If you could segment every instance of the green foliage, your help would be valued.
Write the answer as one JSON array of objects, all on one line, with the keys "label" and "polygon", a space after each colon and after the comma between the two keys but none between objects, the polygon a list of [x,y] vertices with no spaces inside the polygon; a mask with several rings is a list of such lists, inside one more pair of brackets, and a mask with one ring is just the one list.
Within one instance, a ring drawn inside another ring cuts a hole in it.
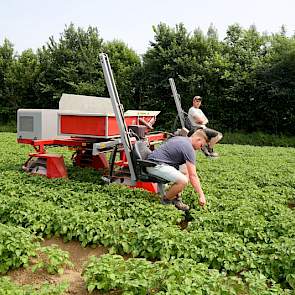
[{"label": "green foliage", "polygon": [[92,256],[84,272],[83,276],[86,282],[88,291],[92,292],[95,289],[106,291],[109,291],[113,289],[117,289],[121,290],[126,294],[150,294],[156,293],[151,290],[157,288],[160,281],[160,274],[158,273],[159,277],[155,276],[158,270],[152,263],[143,259],[129,259],[125,262],[122,256],[116,255],[105,255],[100,258]]},{"label": "green foliage", "polygon": [[215,33],[204,35],[199,29],[190,35],[180,23],[174,30],[163,23],[155,28],[155,40],[143,57],[144,81],[144,95],[148,98],[145,105],[150,105],[162,111],[163,120],[159,122],[166,128],[171,128],[176,112],[167,79],[172,76],[182,97],[182,106],[186,112],[191,105],[192,96],[199,95],[204,97],[203,109],[208,116],[212,128],[231,131],[243,130],[248,132],[259,131],[266,131],[275,133],[294,134],[294,113],[293,108],[295,97],[293,83],[294,79],[293,52],[294,38],[277,35],[269,36],[259,34],[254,26],[246,30],[236,24],[228,27],[227,34],[223,41],[219,41]]},{"label": "green foliage", "polygon": [[60,249],[59,249],[57,245],[50,245],[52,246],[42,247],[38,248],[38,254],[36,259],[34,259],[35,263],[32,267],[32,271],[34,272],[40,269],[42,269],[46,271],[50,274],[63,274],[64,270],[64,267],[71,267],[74,265],[70,262],[69,257],[69,253]]},{"label": "green foliage", "polygon": [[[294,148],[242,146],[238,145],[217,145],[216,149],[222,156],[215,160],[209,160],[201,154],[197,154],[197,168],[208,203],[204,210],[198,207],[196,195],[190,186],[183,193],[183,200],[190,205],[190,221],[186,229],[181,229],[180,224],[184,219],[184,214],[172,206],[164,206],[160,204],[159,199],[142,190],[133,190],[119,185],[101,186],[97,172],[89,169],[83,170],[73,166],[69,170],[69,179],[49,179],[26,174],[20,170],[21,165],[26,159],[31,147],[15,144],[15,134],[0,133],[0,151],[5,157],[0,158],[0,223],[22,226],[43,237],[58,235],[67,240],[79,240],[82,245],[93,244],[100,244],[110,248],[111,253],[149,259],[153,261],[161,260],[170,269],[172,261],[188,259],[196,264],[205,264],[209,273],[220,278],[222,287],[227,288],[238,282],[233,289],[240,286],[254,290],[245,292],[229,291],[225,294],[274,294],[284,294],[281,288],[292,291],[295,265],[294,248],[295,227],[294,210],[288,207],[288,202],[294,194],[295,157]],[[117,275],[100,278],[110,286],[123,279],[115,271],[116,263],[109,262]],[[152,286],[139,272],[133,275],[138,278],[136,288]],[[134,269],[141,268],[153,269],[150,262],[134,259]],[[189,275],[187,268],[180,280],[196,282]],[[170,280],[172,290],[180,290]],[[64,151],[66,157],[70,159],[70,152]],[[108,268],[104,262],[102,269]],[[94,274],[90,280],[96,281]],[[203,281],[198,277],[197,282]]]},{"label": "green foliage", "polygon": [[128,105],[134,98],[134,72],[140,64],[139,58],[134,51],[130,49],[121,41],[116,41],[104,43],[97,29],[89,26],[86,31],[71,24],[70,26],[66,28],[58,41],[56,41],[51,37],[47,45],[38,51],[38,55],[41,70],[39,84],[40,96],[48,98],[47,105],[56,108],[62,93],[68,93],[99,96],[108,96],[99,58],[99,54],[105,51],[109,53],[119,92],[122,97],[122,102]]},{"label": "green foliage", "polygon": [[31,235],[29,231],[23,228],[10,225],[5,225],[0,223],[0,262],[1,260],[0,269],[0,273],[2,274],[7,272],[10,268],[16,268],[22,266],[28,266],[29,261],[29,257],[35,255],[38,244],[34,241],[35,237]]},{"label": "green foliage", "polygon": [[137,78],[135,72],[138,72],[140,65],[140,60],[137,54],[121,41],[115,41],[104,43],[98,32],[97,28],[89,27],[85,30],[70,24],[64,31],[57,42],[52,36],[46,44],[35,53],[30,49],[25,51],[20,55],[14,55],[12,44],[6,39],[0,50],[0,105],[7,108],[6,112],[2,109],[0,120],[1,124],[9,122],[13,115],[13,120],[15,120],[15,113],[18,108],[57,108],[62,93],[68,93],[99,96],[108,96],[99,59],[99,53],[104,51],[108,52],[111,58],[114,72],[119,92],[122,97],[122,102],[127,106],[132,105],[136,95],[134,86]]},{"label": "green foliage", "polygon": [[40,95],[48,100],[45,104],[56,109],[62,93],[68,93],[90,95],[104,94],[104,81],[102,77],[102,71],[99,60],[99,54],[102,49],[102,44],[103,40],[100,37],[97,29],[89,26],[86,31],[81,28],[76,29],[72,23],[71,25],[65,28],[58,41],[55,41],[52,36],[46,46],[38,50],[38,57],[40,61],[40,74],[39,79]]},{"label": "green foliage", "polygon": [[295,37],[289,38],[276,33],[267,47],[266,60],[258,69],[256,74],[257,84],[257,100],[256,102],[257,106],[255,114],[254,114],[261,123],[270,131],[276,133],[281,132],[294,134],[295,130],[294,125],[295,120],[294,113],[295,113],[294,104],[295,95],[294,88],[294,77],[295,73],[294,69],[295,51]]},{"label": "green foliage", "polygon": [[36,104],[35,97],[36,99],[36,93],[38,89],[38,78],[40,74],[39,64],[38,59],[31,49],[22,52],[22,54],[15,59],[6,73],[5,81],[5,85],[8,91],[6,98],[9,107],[16,111],[19,108],[34,108]]},{"label": "green foliage", "polygon": [[228,276],[213,269],[209,269],[207,265],[197,262],[191,259],[175,259],[168,262],[160,262],[152,263],[144,259],[137,259],[131,258],[125,261],[122,256],[106,254],[99,258],[92,256],[84,270],[83,277],[90,292],[96,289],[106,292],[113,290],[120,291],[124,294],[217,294],[289,294],[274,283],[268,280],[265,276],[256,272],[246,272],[242,274],[240,278],[232,276]]},{"label": "green foliage", "polygon": [[[4,113],[1,109],[0,111],[2,118],[2,122],[0,125],[0,132],[12,132],[16,133],[17,132],[17,128],[15,118],[16,114],[15,113],[11,114],[11,110],[7,110],[7,113],[4,107],[4,109]],[[13,119],[8,119],[9,116],[13,117]],[[5,118],[2,117],[7,117]],[[4,114],[3,116],[3,112]]]},{"label": "green foliage", "polygon": [[112,69],[114,73],[117,88],[122,102],[124,106],[125,110],[132,109],[137,109],[137,104],[136,102],[137,98],[136,85],[138,82],[138,74],[140,70],[141,66],[140,59],[138,55],[132,49],[128,48],[124,42],[117,40],[113,40],[115,41],[103,43],[103,52],[107,53],[109,58]]},{"label": "green foliage", "polygon": [[[13,45],[6,39],[5,39],[3,44],[0,48],[0,102],[0,106],[2,110],[0,114],[1,114],[0,119],[0,123],[6,122],[10,119],[9,114],[12,107],[7,97],[7,96],[11,94],[6,84],[6,79],[9,71],[14,61],[15,55],[14,57],[14,52]],[[10,108],[5,110],[3,110],[4,105],[5,106]]]},{"label": "green foliage", "polygon": [[126,109],[150,109],[163,111],[158,118],[158,127],[171,131],[176,113],[176,108],[171,95],[168,78],[174,78],[179,92],[182,97],[182,106],[186,112],[191,105],[191,98],[196,95],[203,96],[203,108],[209,119],[211,127],[223,131],[265,132],[277,134],[295,135],[294,123],[295,105],[294,81],[295,37],[287,37],[284,29],[279,33],[268,35],[259,33],[254,26],[244,30],[239,24],[229,25],[225,39],[219,41],[217,31],[211,24],[206,35],[199,28],[190,33],[181,23],[172,28],[163,23],[153,27],[155,35],[142,59],[122,41],[117,40],[106,42],[101,38],[97,28],[89,27],[85,30],[71,24],[65,28],[57,41],[51,36],[48,43],[34,53],[30,48],[19,55],[14,53],[13,45],[6,39],[0,47],[0,125],[15,120],[16,108],[57,108],[62,92],[68,93],[99,96],[108,96],[98,54],[103,51],[109,54],[119,94]]},{"label": "green foliage", "polygon": [[163,116],[159,117],[160,123],[165,122],[171,128],[175,116],[170,113],[176,114],[176,108],[173,100],[171,96],[171,92],[168,81],[169,76],[176,79],[177,88],[183,99],[182,101],[183,107],[186,111],[191,102],[192,94],[201,91],[204,83],[204,65],[214,52],[215,46],[219,46],[215,39],[206,37],[199,31],[195,31],[193,35],[190,35],[182,24],[177,25],[175,29],[171,28],[164,24],[161,24],[154,28],[155,36],[155,42],[151,42],[151,46],[143,57],[144,85],[145,90],[143,95],[146,99],[142,103],[143,108],[144,107],[162,110]]},{"label": "green foliage", "polygon": [[291,147],[295,148],[295,137],[293,136],[279,135],[268,134],[260,132],[248,133],[234,133],[226,132],[223,137],[222,142],[224,144],[239,144],[244,145],[267,146],[272,146]]},{"label": "green foliage", "polygon": [[15,54],[12,44],[7,40],[5,40],[3,46],[0,46],[0,104],[1,108],[0,113],[0,124],[6,123],[11,121],[15,121],[16,113],[17,108],[32,107],[36,106],[35,101],[37,85],[37,78],[39,74],[39,64],[36,56],[31,49],[26,50],[19,56]]},{"label": "green foliage", "polygon": [[[155,98],[157,104],[164,113],[175,111],[175,107],[170,97],[171,93],[167,81],[167,77],[174,77],[178,88],[178,92],[182,95],[182,104],[185,111],[191,106],[191,98],[197,94],[205,97],[205,103],[204,108],[210,115],[211,123],[217,122],[221,128],[224,123],[228,129],[228,127],[235,129],[240,127],[236,123],[241,122],[241,117],[233,118],[233,111],[227,108],[233,107],[233,104],[240,104],[236,106],[241,109],[241,103],[244,98],[240,96],[246,94],[244,88],[241,94],[240,86],[245,86],[254,67],[253,62],[258,54],[259,46],[262,42],[255,30],[249,31],[244,31],[238,26],[229,27],[228,34],[228,39],[220,43],[214,34],[204,36],[200,30],[195,31],[193,35],[188,34],[183,25],[176,26],[175,30],[171,29],[162,23],[155,31],[155,42],[151,44],[152,46],[143,57],[144,64],[144,68],[150,78],[146,83],[156,85],[156,87],[148,88],[147,96]],[[239,114],[241,116],[245,115],[240,109]]]},{"label": "green foliage", "polygon": [[69,285],[67,282],[63,282],[59,284],[55,285],[50,284],[46,283],[40,286],[35,286],[27,285],[21,286],[14,283],[7,277],[0,277],[0,295],[46,295],[50,294],[51,295],[60,295],[65,294],[66,290],[68,289]]}]

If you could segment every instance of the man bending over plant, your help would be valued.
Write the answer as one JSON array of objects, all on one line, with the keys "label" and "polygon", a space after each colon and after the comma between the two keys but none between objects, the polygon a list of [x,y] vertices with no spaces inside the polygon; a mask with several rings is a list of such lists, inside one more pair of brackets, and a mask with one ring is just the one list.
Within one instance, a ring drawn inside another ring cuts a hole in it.
[{"label": "man bending over plant", "polygon": [[176,136],[171,138],[164,143],[157,149],[152,152],[147,159],[158,163],[155,167],[146,167],[149,174],[157,176],[167,180],[173,183],[172,185],[161,200],[161,204],[173,204],[178,210],[189,211],[189,206],[183,203],[180,197],[180,194],[189,182],[190,182],[199,196],[199,204],[203,207],[206,203],[206,199],[201,186],[200,181],[196,172],[196,168],[195,164],[196,160],[196,155],[195,150],[199,150],[209,141],[205,133],[202,129],[198,129],[189,137]]}]

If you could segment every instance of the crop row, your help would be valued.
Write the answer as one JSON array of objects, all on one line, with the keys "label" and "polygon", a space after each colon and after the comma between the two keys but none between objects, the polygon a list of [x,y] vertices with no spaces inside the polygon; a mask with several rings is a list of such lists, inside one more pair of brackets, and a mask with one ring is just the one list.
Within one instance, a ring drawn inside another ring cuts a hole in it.
[{"label": "crop row", "polygon": [[78,239],[83,245],[92,244],[101,244],[105,246],[111,246],[117,253],[128,253],[135,257],[141,256],[150,259],[158,259],[167,260],[177,258],[191,258],[197,263],[206,263],[210,267],[233,275],[245,270],[258,270],[278,282],[285,282],[288,276],[293,276],[295,267],[295,243],[294,239],[283,237],[276,239],[271,243],[245,243],[242,237],[232,233],[197,230],[189,232],[183,231],[177,226],[168,225],[160,221],[147,227],[139,224],[133,219],[118,220],[106,219],[106,215],[72,209],[59,208],[53,204],[32,198],[19,199],[11,197],[6,200],[3,196],[0,207],[0,221],[13,223],[30,229],[37,234],[48,235],[61,235],[67,240]]},{"label": "crop row", "polygon": [[[238,201],[223,201],[222,203],[226,208],[219,211],[203,212],[192,210],[193,219],[188,226],[187,231],[202,230],[200,229],[218,232],[226,232],[240,235],[244,241],[256,243],[259,242],[271,243],[275,239],[282,237],[295,238],[295,232],[294,230],[295,226],[294,212],[288,209],[286,205],[276,204],[272,201],[256,201],[255,206],[252,205],[252,201],[248,199],[244,200],[239,199]],[[273,205],[271,209],[269,208]]]},{"label": "crop row", "polygon": [[[140,190],[132,190],[118,185],[106,186],[97,185],[87,189],[76,191],[71,186],[71,189],[63,188],[48,187],[48,185],[40,184],[41,181],[35,177],[30,177],[25,180],[15,181],[10,181],[5,176],[0,181],[0,193],[8,198],[15,196],[20,198],[28,196],[46,202],[54,203],[58,207],[66,209],[73,209],[96,213],[100,215],[104,215],[106,219],[122,219],[133,218],[139,223],[147,226],[158,221],[162,221],[168,224],[179,224],[185,215],[180,211],[176,211],[172,206],[163,207],[156,198],[152,198],[148,192]],[[37,181],[36,185],[33,181]]]},{"label": "crop row", "polygon": [[[136,190],[131,190],[124,187],[115,186],[104,186],[91,184],[80,187],[75,190],[75,184],[71,189],[66,185],[58,189],[59,181],[49,183],[37,177],[23,177],[20,182],[11,180],[5,182],[5,176],[0,182],[0,192],[9,198],[15,196],[21,198],[29,196],[33,198],[54,204],[60,208],[69,209],[74,209],[78,211],[91,212],[105,216],[106,219],[118,220],[135,219],[138,224],[148,226],[156,222],[161,221],[165,222],[170,225],[176,225],[184,218],[182,213],[169,206],[163,207],[156,198],[151,197],[147,192]],[[286,201],[280,202],[272,197],[265,198],[256,191],[256,199],[253,203],[254,196],[249,195],[247,199],[236,194],[233,196],[228,192],[228,199],[219,199],[213,196],[209,196],[211,204],[208,207],[208,211],[200,211],[195,205],[191,211],[192,220],[189,224],[188,231],[192,231],[196,229],[202,229],[206,231],[221,232],[226,232],[241,235],[245,242],[262,242],[271,243],[273,239],[283,236],[291,238],[295,236],[295,226],[294,211],[287,209]],[[186,193],[183,198],[191,204],[195,201],[190,200],[190,194]],[[248,192],[247,188],[244,191]]]},{"label": "crop row", "polygon": [[0,277],[0,295],[49,295],[47,294],[54,295],[62,295],[68,288],[68,284],[63,282],[56,285],[47,283],[45,283],[39,286],[26,285],[22,286],[17,284],[13,282],[7,277]]},{"label": "crop row", "polygon": [[[69,179],[49,179],[27,175],[19,170],[30,148],[14,144],[15,135],[1,135],[0,149],[6,156],[0,158],[0,222],[21,225],[42,236],[62,235],[65,240],[77,239],[85,245],[94,243],[113,247],[114,251],[121,254],[128,253],[135,257],[144,257],[155,260],[191,259],[196,263],[203,263],[229,276],[237,274],[237,279],[242,278],[244,283],[250,279],[242,274],[256,271],[288,288],[295,288],[294,277],[294,264],[295,210],[289,209],[286,202],[295,195],[295,149],[223,145],[218,146],[221,157],[215,161],[209,161],[202,155],[198,155],[197,168],[208,203],[204,211],[198,207],[196,195],[189,186],[183,194],[184,201],[190,205],[191,220],[184,231],[177,225],[184,215],[170,206],[162,206],[156,198],[146,192],[115,186],[106,186],[102,184],[96,171],[68,166]],[[255,276],[255,280],[260,281],[259,275]],[[248,292],[236,292],[236,294],[243,294]],[[267,285],[272,285],[270,280]],[[270,294],[263,292],[258,294]]]},{"label": "crop row", "polygon": [[22,265],[28,265],[29,257],[36,255],[36,251],[38,244],[35,237],[26,229],[20,227],[16,227],[12,225],[5,225],[0,223],[0,273],[5,273],[11,268],[16,268]]},{"label": "crop row", "polygon": [[209,268],[206,264],[198,263],[191,259],[174,259],[168,262],[164,261],[153,263],[144,259],[132,259],[124,260],[122,256],[107,254],[98,258],[92,256],[83,274],[88,290],[92,291],[96,289],[103,291],[109,291],[113,290],[120,291],[124,294],[201,294],[219,295],[226,294],[230,295],[239,294],[269,294],[292,294],[280,288],[280,286],[269,280],[264,276],[256,272],[245,272],[241,273],[239,278],[235,276],[228,276],[225,274]]}]

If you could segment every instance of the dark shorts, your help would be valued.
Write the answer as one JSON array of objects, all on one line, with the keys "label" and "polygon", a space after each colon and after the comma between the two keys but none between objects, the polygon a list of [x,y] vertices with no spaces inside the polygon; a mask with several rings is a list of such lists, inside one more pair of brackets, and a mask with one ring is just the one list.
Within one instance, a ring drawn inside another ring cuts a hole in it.
[{"label": "dark shorts", "polygon": [[195,127],[190,130],[188,134],[188,138],[189,137],[198,129],[202,129],[205,133],[208,138],[209,141],[213,138],[217,136],[219,133],[219,132],[213,129],[208,128],[204,128],[201,126],[197,127]]},{"label": "dark shorts", "polygon": [[205,127],[207,128],[203,129],[209,140],[215,137],[219,134],[219,132],[213,129],[212,129]]}]

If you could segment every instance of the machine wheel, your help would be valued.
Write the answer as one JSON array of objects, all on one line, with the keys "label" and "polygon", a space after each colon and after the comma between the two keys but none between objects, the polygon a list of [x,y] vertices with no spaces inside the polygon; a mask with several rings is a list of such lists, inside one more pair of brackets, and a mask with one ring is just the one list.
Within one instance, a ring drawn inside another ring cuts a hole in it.
[{"label": "machine wheel", "polygon": [[30,159],[24,168],[27,171],[34,174],[47,175],[47,170],[46,166],[47,162],[46,159],[40,158],[34,158],[34,157]]}]

